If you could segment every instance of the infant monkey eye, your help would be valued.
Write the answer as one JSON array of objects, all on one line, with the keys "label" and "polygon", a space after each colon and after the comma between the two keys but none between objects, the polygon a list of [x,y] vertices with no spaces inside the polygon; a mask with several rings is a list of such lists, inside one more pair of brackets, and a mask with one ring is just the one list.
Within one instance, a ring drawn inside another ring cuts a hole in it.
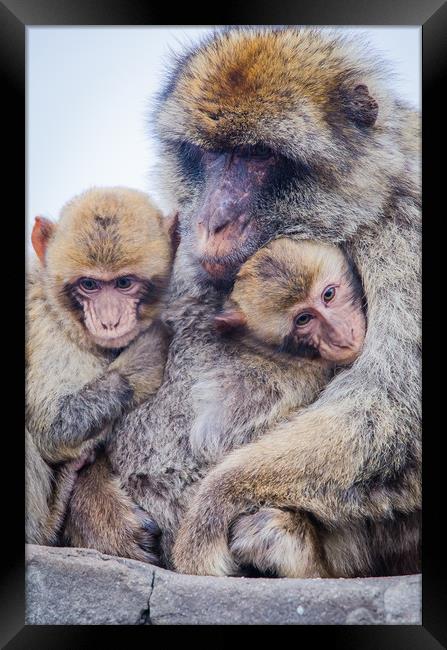
[{"label": "infant monkey eye", "polygon": [[119,289],[124,289],[122,290],[128,289],[132,286],[133,282],[131,278],[125,276],[118,278],[116,281],[116,287]]},{"label": "infant monkey eye", "polygon": [[299,315],[298,315],[295,320],[295,324],[298,326],[302,326],[308,324],[313,317],[311,314],[307,313],[303,313]]},{"label": "infant monkey eye", "polygon": [[100,287],[99,283],[94,279],[92,278],[83,278],[79,281],[79,286],[80,284],[81,288],[88,292],[90,292],[97,291]]},{"label": "infant monkey eye", "polygon": [[332,286],[325,289],[322,295],[323,301],[326,303],[330,302],[335,297],[336,291],[335,287]]}]

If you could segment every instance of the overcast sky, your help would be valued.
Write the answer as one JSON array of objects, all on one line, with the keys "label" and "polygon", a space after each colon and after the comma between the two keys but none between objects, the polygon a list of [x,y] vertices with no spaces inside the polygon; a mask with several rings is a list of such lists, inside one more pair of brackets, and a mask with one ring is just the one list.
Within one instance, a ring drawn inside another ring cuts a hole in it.
[{"label": "overcast sky", "polygon": [[[207,32],[210,28],[165,28],[27,27],[27,238],[35,216],[41,215],[56,219],[62,206],[69,198],[93,185],[124,185],[145,190],[157,198],[150,171],[156,163],[153,144],[147,131],[146,118],[152,98],[160,86],[170,50],[178,50]],[[421,81],[420,58],[420,27],[354,28],[364,33],[374,48],[391,61],[398,75],[396,85],[398,94],[419,109]],[[352,33],[353,28],[341,29]]]}]

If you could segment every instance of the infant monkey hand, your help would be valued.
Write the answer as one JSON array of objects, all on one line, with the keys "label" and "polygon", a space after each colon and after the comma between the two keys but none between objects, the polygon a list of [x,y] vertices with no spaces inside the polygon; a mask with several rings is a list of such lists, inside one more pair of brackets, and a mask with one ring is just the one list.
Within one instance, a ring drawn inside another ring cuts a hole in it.
[{"label": "infant monkey hand", "polygon": [[115,370],[128,381],[133,393],[133,404],[137,405],[156,393],[162,382],[170,337],[168,331],[160,321],[154,321],[150,327],[139,335],[109,366],[110,371]]}]

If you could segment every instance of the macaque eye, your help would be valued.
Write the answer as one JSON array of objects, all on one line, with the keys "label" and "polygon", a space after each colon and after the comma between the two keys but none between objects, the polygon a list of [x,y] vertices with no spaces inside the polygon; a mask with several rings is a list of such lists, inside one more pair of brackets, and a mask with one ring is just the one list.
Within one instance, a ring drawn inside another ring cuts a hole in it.
[{"label": "macaque eye", "polygon": [[130,277],[121,277],[116,280],[116,287],[119,289],[127,289],[131,287],[133,283]]},{"label": "macaque eye", "polygon": [[298,326],[303,326],[309,323],[310,321],[313,317],[311,314],[307,313],[301,313],[295,320],[295,324]]},{"label": "macaque eye", "polygon": [[273,154],[272,150],[268,147],[263,145],[249,145],[251,146],[239,147],[235,148],[235,153],[239,156],[243,158],[249,158],[259,160],[269,159]]},{"label": "macaque eye", "polygon": [[328,287],[323,293],[322,297],[324,302],[327,303],[331,301],[335,296],[336,291],[335,287]]},{"label": "macaque eye", "polygon": [[257,159],[267,159],[271,157],[272,155],[272,150],[266,146],[262,145],[257,145],[251,148],[251,157],[253,157]]},{"label": "macaque eye", "polygon": [[84,278],[80,280],[79,284],[81,288],[88,292],[90,292],[97,291],[100,287],[99,283],[94,279],[92,278]]}]

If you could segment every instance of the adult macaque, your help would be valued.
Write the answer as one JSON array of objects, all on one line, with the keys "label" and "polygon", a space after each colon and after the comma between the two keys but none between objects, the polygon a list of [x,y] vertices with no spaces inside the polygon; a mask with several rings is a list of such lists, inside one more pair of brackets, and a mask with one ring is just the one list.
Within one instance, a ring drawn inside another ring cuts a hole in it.
[{"label": "adult macaque", "polygon": [[[268,241],[284,234],[336,244],[344,248],[359,272],[368,304],[368,327],[362,352],[352,367],[335,376],[316,401],[257,441],[236,451],[208,476],[187,516],[191,529],[182,528],[182,545],[190,551],[179,569],[196,573],[225,574],[235,568],[225,539],[240,545],[250,480],[265,472],[251,496],[254,506],[282,502],[295,512],[294,526],[315,532],[323,546],[331,575],[372,575],[419,571],[421,487],[420,390],[420,231],[419,116],[395,97],[378,58],[344,40],[314,29],[278,28],[231,29],[215,34],[179,61],[160,96],[155,118],[161,145],[161,179],[172,210],[179,212],[181,238],[171,283],[168,319],[174,330],[163,383],[154,399],[123,418],[111,446],[111,462],[135,500],[153,516],[163,531],[162,550],[170,566],[173,539],[199,482],[215,463],[190,445],[190,435],[207,404],[194,402],[194,385],[228,358],[228,344],[217,338],[209,322],[221,309],[225,291],[246,259]],[[302,536],[292,574],[320,574],[322,565],[312,559],[313,547],[308,534]],[[260,381],[275,391],[282,390],[261,367],[256,369]],[[266,567],[271,560],[259,558],[259,548],[252,545],[254,563]],[[251,432],[255,415],[248,412],[244,431]],[[263,529],[261,517],[255,526],[258,538]],[[240,492],[231,494],[228,485],[236,483]],[[247,530],[247,547],[254,536]],[[238,431],[233,442],[241,443]],[[232,357],[237,372],[239,360]]]},{"label": "adult macaque", "polygon": [[[26,532],[27,541],[50,544],[57,542],[63,524],[66,507],[79,471],[93,456],[99,442],[104,442],[114,420],[154,393],[162,380],[168,340],[166,332],[157,319],[171,268],[171,251],[167,229],[160,213],[144,193],[124,188],[91,189],[74,198],[63,209],[58,224],[37,217],[32,234],[32,243],[39,260],[30,273],[27,295],[26,390],[27,441],[26,486],[27,497]],[[107,534],[108,550],[112,545],[116,554],[144,560],[156,560],[152,550],[155,525],[123,492],[116,478],[106,471],[106,458],[96,461],[102,468],[103,481],[94,489],[111,521],[119,519],[120,535]]]}]

